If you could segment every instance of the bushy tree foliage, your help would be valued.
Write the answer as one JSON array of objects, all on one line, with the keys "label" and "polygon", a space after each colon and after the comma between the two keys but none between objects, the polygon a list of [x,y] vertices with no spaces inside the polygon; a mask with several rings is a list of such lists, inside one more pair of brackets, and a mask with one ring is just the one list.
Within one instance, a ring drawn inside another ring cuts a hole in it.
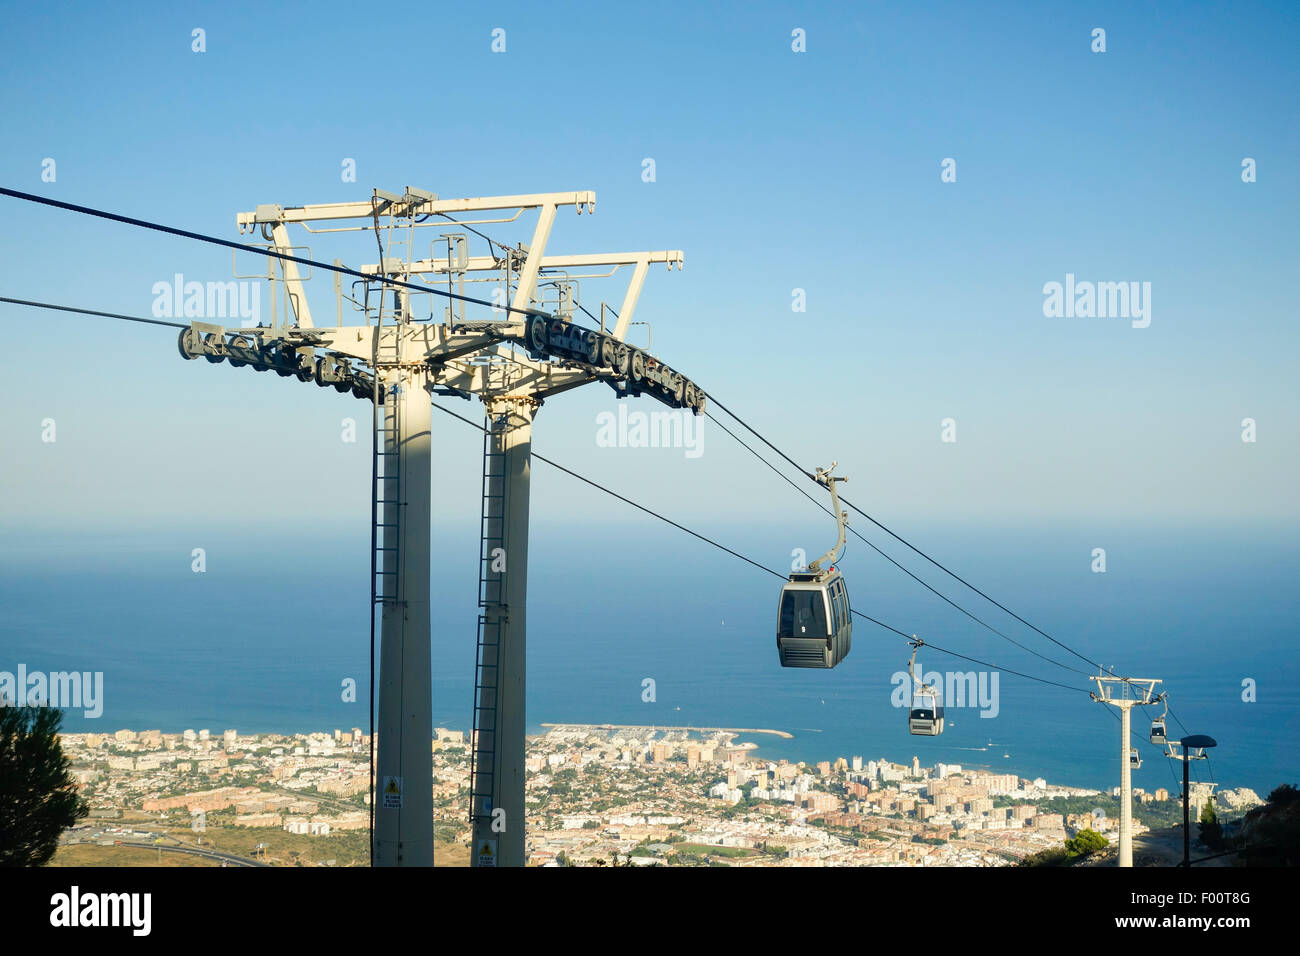
[{"label": "bushy tree foliage", "polygon": [[63,713],[53,708],[0,706],[0,866],[37,866],[45,864],[56,852],[60,835],[88,811],[69,772],[70,762],[63,752],[59,738]]},{"label": "bushy tree foliage", "polygon": [[1216,850],[1221,849],[1224,843],[1222,828],[1220,824],[1213,804],[1213,800],[1209,798],[1201,811],[1199,818],[1199,834],[1200,842],[1209,849]]},{"label": "bushy tree foliage", "polygon": [[1108,841],[1099,833],[1090,829],[1084,829],[1073,838],[1066,841],[1066,849],[1071,857],[1083,857],[1102,849],[1108,846]]}]

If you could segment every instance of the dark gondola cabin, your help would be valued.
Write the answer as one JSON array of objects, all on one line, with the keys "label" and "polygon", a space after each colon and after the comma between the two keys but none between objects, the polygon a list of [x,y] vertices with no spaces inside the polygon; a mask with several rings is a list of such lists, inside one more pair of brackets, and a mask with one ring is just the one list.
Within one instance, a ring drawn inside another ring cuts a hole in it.
[{"label": "dark gondola cabin", "polygon": [[832,668],[845,658],[851,647],[852,622],[850,605],[844,580],[840,572],[832,568],[825,571],[793,572],[782,590],[779,603],[777,643],[781,665],[787,667]]},{"label": "dark gondola cabin", "polygon": [[817,469],[815,480],[829,490],[837,523],[837,541],[828,552],[802,569],[791,573],[781,592],[778,607],[777,645],[780,663],[783,667],[833,668],[848,654],[851,644],[852,622],[850,605],[843,577],[834,565],[844,548],[847,516],[840,508],[836,485],[845,478],[833,478],[830,473],[837,465],[832,463],[831,469]]}]

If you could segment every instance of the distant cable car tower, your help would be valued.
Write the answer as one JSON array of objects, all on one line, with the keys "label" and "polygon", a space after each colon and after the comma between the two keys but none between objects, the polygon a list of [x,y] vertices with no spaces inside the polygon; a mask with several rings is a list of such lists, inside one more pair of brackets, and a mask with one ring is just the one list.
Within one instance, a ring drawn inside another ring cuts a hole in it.
[{"label": "distant cable car tower", "polygon": [[1158,679],[1139,679],[1108,675],[1099,675],[1092,678],[1098,684],[1098,693],[1089,693],[1093,700],[1117,707],[1121,715],[1121,780],[1118,867],[1132,867],[1132,800],[1131,769],[1136,766],[1140,767],[1140,758],[1136,759],[1136,750],[1130,746],[1131,724],[1130,711],[1135,706],[1145,706],[1156,702],[1158,698],[1153,696],[1155,685],[1162,682]]}]

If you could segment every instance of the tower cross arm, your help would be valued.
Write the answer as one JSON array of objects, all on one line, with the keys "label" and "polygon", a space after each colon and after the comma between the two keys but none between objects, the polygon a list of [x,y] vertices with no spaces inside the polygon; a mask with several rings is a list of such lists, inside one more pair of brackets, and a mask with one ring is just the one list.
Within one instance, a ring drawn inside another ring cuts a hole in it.
[{"label": "tower cross arm", "polygon": [[[403,215],[415,217],[472,212],[564,206],[577,206],[579,211],[593,212],[596,199],[594,190],[449,199],[414,199],[400,207]],[[272,204],[258,205],[253,211],[237,213],[237,226],[242,234],[264,224],[289,223],[307,223],[356,219],[371,219],[377,210],[384,214],[398,207],[390,202],[388,206],[378,206],[371,200],[284,207]]]},{"label": "tower cross arm", "polygon": [[[644,260],[647,264],[667,263],[670,269],[674,264],[680,269],[684,261],[684,254],[680,249],[662,251],[548,255],[541,257],[539,265],[540,269],[569,269],[594,267],[636,265]],[[500,268],[502,260],[494,256],[470,256],[460,264],[450,263],[446,257],[417,260],[403,266],[403,270],[409,274],[448,273],[493,271]],[[367,264],[360,267],[360,272],[377,275],[386,270],[377,264]]]}]

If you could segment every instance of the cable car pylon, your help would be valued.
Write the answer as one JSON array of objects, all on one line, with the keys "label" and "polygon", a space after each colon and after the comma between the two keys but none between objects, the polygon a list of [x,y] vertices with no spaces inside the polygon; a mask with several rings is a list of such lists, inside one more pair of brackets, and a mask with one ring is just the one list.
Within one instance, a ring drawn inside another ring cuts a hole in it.
[{"label": "cable car pylon", "polygon": [[1163,682],[1158,679],[1140,679],[1109,675],[1098,675],[1091,678],[1098,684],[1098,693],[1089,693],[1093,700],[1117,707],[1121,716],[1121,737],[1120,760],[1121,781],[1118,867],[1132,867],[1132,798],[1131,771],[1134,765],[1140,766],[1140,759],[1134,760],[1136,752],[1131,745],[1131,709],[1136,706],[1146,706],[1156,702],[1157,698],[1153,696],[1155,685]]},{"label": "cable car pylon", "polygon": [[[590,190],[448,200],[409,186],[400,195],[376,189],[368,201],[287,207],[267,204],[237,216],[238,231],[260,233],[267,247],[210,240],[268,256],[270,280],[283,284],[287,310],[268,324],[234,330],[195,320],[178,336],[181,355],[313,382],[374,402],[372,607],[381,613],[375,767],[372,785],[373,863],[383,866],[433,865],[431,655],[430,651],[431,395],[481,399],[486,415],[480,555],[480,611],[475,664],[470,815],[474,838],[472,866],[525,866],[526,608],[532,419],[547,397],[602,380],[621,398],[645,395],[671,407],[702,414],[705,391],[653,355],[624,342],[650,263],[682,266],[681,251],[546,256],[545,249],[560,206],[591,212],[596,198]],[[565,279],[557,313],[542,310],[538,282],[551,271],[598,268],[592,277],[606,278],[625,265],[634,267],[614,328],[589,329],[572,322],[575,282]],[[513,222],[528,210],[538,214],[530,243],[482,258],[467,256],[467,234],[441,233],[446,258],[415,260],[415,229],[471,227],[459,217],[487,211],[508,213],[496,222]],[[355,270],[311,260],[292,245],[287,226],[295,224],[312,233],[375,231],[381,262]],[[363,297],[347,296],[336,277],[337,326],[318,326],[311,317],[299,264],[354,277]],[[413,318],[412,299],[423,292],[453,302],[438,322]],[[496,282],[501,295],[491,301],[464,295],[465,282]],[[365,312],[365,325],[343,326],[342,303],[345,298]],[[420,277],[422,273],[445,273],[445,291]],[[468,314],[471,304],[491,311]]]}]

